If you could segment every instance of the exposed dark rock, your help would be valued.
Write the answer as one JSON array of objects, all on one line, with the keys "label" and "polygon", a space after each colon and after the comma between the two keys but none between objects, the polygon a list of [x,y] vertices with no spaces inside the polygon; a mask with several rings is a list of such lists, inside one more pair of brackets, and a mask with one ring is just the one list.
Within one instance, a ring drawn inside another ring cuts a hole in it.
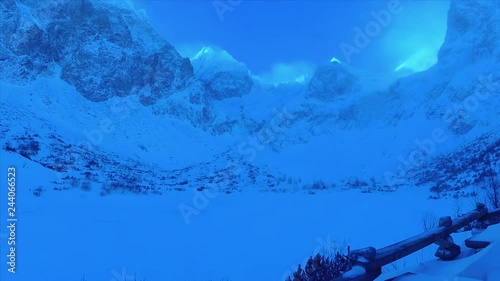
[{"label": "exposed dark rock", "polygon": [[333,101],[337,96],[341,96],[357,90],[359,87],[359,79],[345,68],[345,67],[338,63],[331,63],[318,66],[308,86],[307,92],[306,96],[324,101]]},{"label": "exposed dark rock", "polygon": [[[451,236],[448,235],[442,239],[438,240],[435,244],[439,245],[439,247],[436,252],[435,256],[443,260],[447,261],[452,260],[459,256],[461,252],[461,250],[460,246],[456,245],[453,240]],[[446,219],[449,217],[445,217],[445,221],[449,221]],[[440,226],[442,226],[441,223],[441,219],[440,222]],[[450,220],[451,222],[451,217]]]},{"label": "exposed dark rock", "polygon": [[132,94],[141,94],[140,100],[144,105],[149,105],[187,86],[193,75],[193,70],[189,60],[181,57],[173,47],[158,36],[136,10],[124,4],[120,6],[112,1],[86,0],[32,1],[28,0],[20,1],[7,0],[0,3],[0,26],[3,31],[0,37],[0,61],[4,62],[0,67],[0,73],[4,79],[16,83],[24,83],[36,78],[39,74],[51,74],[51,70],[61,68],[60,77],[73,86],[86,98],[93,101],[104,101],[114,96],[126,96]]},{"label": "exposed dark rock", "polygon": [[216,72],[211,75],[202,77],[201,81],[204,82],[205,88],[209,97],[213,99],[218,100],[235,97],[239,97],[249,93],[253,85],[253,81],[248,73],[243,71],[239,72],[233,71],[222,71],[220,72]]},{"label": "exposed dark rock", "polygon": [[451,227],[452,225],[452,220],[450,216],[444,216],[446,217],[441,217],[439,220],[439,227]]},{"label": "exposed dark rock", "polygon": [[448,13],[447,30],[445,41],[438,54],[439,62],[445,64],[454,64],[458,63],[457,58],[460,58],[460,63],[467,62],[473,63],[478,60],[487,58],[500,62],[500,57],[499,48],[497,48],[500,29],[500,16],[496,9],[492,9],[491,2],[487,1],[451,1]]},{"label": "exposed dark rock", "polygon": [[253,87],[254,83],[246,66],[242,63],[234,59],[230,54],[223,50],[216,48],[208,47],[204,47],[195,57],[192,61],[196,78],[203,83],[208,99],[213,100],[220,100],[228,98],[239,97],[248,94]]},{"label": "exposed dark rock", "polygon": [[461,249],[459,245],[453,244],[448,248],[442,247],[440,246],[437,250],[435,254],[435,256],[441,259],[442,260],[447,261],[452,260],[459,256],[461,253]]}]

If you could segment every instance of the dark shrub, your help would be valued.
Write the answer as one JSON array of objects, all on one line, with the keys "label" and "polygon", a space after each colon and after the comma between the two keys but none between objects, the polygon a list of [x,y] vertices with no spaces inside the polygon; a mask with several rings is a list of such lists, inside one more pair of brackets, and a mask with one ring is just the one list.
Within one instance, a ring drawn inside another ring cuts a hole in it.
[{"label": "dark shrub", "polygon": [[442,192],[448,191],[452,189],[452,186],[445,182],[439,182],[439,183],[435,185],[430,188],[430,191],[434,193],[438,193],[438,194]]},{"label": "dark shrub", "polygon": [[9,142],[5,144],[5,150],[7,151],[16,152],[16,149],[12,146],[13,145]]},{"label": "dark shrub", "polygon": [[91,186],[90,182],[86,181],[84,181],[81,185],[82,192],[83,191],[87,192],[91,191]]},{"label": "dark shrub", "polygon": [[322,256],[318,254],[314,257],[310,257],[304,269],[303,270],[299,264],[297,271],[293,273],[292,277],[288,277],[285,281],[329,281],[336,277],[337,277],[348,271],[352,268],[352,264],[346,255],[340,254],[342,253],[337,253],[333,259],[326,257]]},{"label": "dark shrub", "polygon": [[37,188],[33,190],[33,195],[36,197],[40,197],[45,191],[45,189],[41,186],[37,187]]},{"label": "dark shrub", "polygon": [[31,159],[31,157],[36,155],[39,152],[40,148],[39,142],[35,140],[31,139],[30,139],[22,142],[19,146],[19,154],[26,158]]},{"label": "dark shrub", "polygon": [[325,183],[323,181],[319,180],[317,181],[316,181],[311,185],[311,189],[316,190],[322,190],[327,189],[327,187]]}]

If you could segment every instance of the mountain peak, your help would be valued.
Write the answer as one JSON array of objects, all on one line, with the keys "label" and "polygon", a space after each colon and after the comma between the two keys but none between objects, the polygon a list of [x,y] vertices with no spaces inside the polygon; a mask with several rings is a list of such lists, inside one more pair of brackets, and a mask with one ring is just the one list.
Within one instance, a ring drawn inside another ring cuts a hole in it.
[{"label": "mountain peak", "polygon": [[484,60],[500,62],[500,55],[498,45],[498,41],[500,30],[500,15],[498,11],[498,1],[466,1],[452,0],[450,4],[450,8],[448,12],[448,26],[444,43],[441,48],[438,55],[439,64],[454,65],[463,63],[468,64],[473,64],[480,60]]},{"label": "mountain peak", "polygon": [[203,84],[210,98],[218,100],[234,97],[239,97],[249,93],[253,86],[253,81],[245,64],[236,60],[226,51],[216,47],[205,46],[193,58],[191,62],[193,66],[195,75]]},{"label": "mountain peak", "polygon": [[217,47],[209,46],[204,46],[191,60],[194,68],[197,73],[208,71],[208,70],[204,68],[209,68],[216,67],[220,71],[234,71],[232,70],[241,71],[247,71],[246,65],[243,63],[238,61],[230,54],[227,51]]},{"label": "mountain peak", "polygon": [[189,60],[182,58],[174,48],[158,35],[137,11],[131,8],[129,3],[117,3],[120,1],[25,1],[21,4],[13,0],[8,0],[0,2],[0,26],[5,27],[0,35],[0,59],[6,62],[0,66],[0,74],[7,80],[14,83],[25,83],[35,79],[40,75],[53,76],[56,69],[60,69],[60,78],[75,87],[80,94],[92,101],[104,101],[115,96],[141,95],[141,103],[148,105],[185,87],[193,74],[192,67]]}]

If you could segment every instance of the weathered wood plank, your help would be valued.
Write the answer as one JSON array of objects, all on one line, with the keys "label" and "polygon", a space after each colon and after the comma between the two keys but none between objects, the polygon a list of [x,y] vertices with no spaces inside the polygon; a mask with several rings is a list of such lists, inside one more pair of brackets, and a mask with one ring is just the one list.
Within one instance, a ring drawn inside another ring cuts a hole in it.
[{"label": "weathered wood plank", "polygon": [[500,222],[500,208],[493,210],[489,212],[488,213],[482,220],[492,220],[494,224]]},{"label": "weathered wood plank", "polygon": [[456,231],[470,223],[488,214],[487,208],[477,211],[473,211],[453,220],[451,226],[446,228],[440,227],[434,229],[420,234],[386,247],[377,250],[375,260],[366,264],[367,271],[369,271],[384,266],[402,258],[419,250]]},{"label": "weathered wood plank", "polygon": [[466,247],[473,249],[481,249],[485,248],[491,244],[491,242],[485,241],[476,240],[472,238],[468,238],[470,239],[466,239],[465,242]]},{"label": "weathered wood plank", "polygon": [[[495,241],[493,238],[488,236],[485,237],[482,231],[477,233],[472,237],[465,240],[465,245],[469,248],[476,249],[480,249],[485,248]],[[500,223],[500,209],[496,209],[488,213],[488,214],[479,220],[483,222],[480,226],[480,228],[486,228],[490,225],[496,224]],[[486,221],[489,223],[484,223]]]},{"label": "weathered wood plank", "polygon": [[381,268],[386,265],[398,260],[428,246],[446,237],[452,233],[462,228],[468,224],[479,219],[483,220],[500,217],[500,209],[497,209],[490,212],[485,208],[483,204],[478,204],[477,209],[453,220],[445,226],[438,227],[386,247],[376,250],[375,257],[372,259],[364,261],[354,261],[355,265],[360,265],[364,267],[366,271],[364,275],[353,278],[350,278],[342,276],[335,278],[334,281],[374,281],[381,273]]}]

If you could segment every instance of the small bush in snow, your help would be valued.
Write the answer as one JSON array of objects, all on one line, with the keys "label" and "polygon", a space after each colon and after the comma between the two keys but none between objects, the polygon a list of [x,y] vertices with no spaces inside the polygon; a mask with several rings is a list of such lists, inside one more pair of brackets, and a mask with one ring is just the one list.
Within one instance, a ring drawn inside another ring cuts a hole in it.
[{"label": "small bush in snow", "polygon": [[74,178],[76,177],[71,177],[69,181],[70,186],[73,188],[78,188],[80,185],[80,179]]},{"label": "small bush in snow", "polygon": [[7,151],[16,152],[15,146],[14,148],[10,142],[7,142],[5,145],[4,149]]},{"label": "small bush in snow", "polygon": [[31,157],[37,155],[40,150],[40,146],[39,142],[35,140],[30,136],[31,137],[26,138],[22,138],[19,145],[19,154],[26,158],[31,159]]},{"label": "small bush in snow", "polygon": [[365,188],[369,186],[368,182],[365,181],[360,179],[357,177],[352,177],[345,180],[344,179],[344,184],[346,189],[358,189]]},{"label": "small bush in snow", "polygon": [[37,187],[37,188],[33,190],[33,195],[36,197],[40,197],[45,191],[45,189],[41,186]]},{"label": "small bush in snow", "polygon": [[498,177],[498,173],[499,172],[495,171],[494,166],[490,160],[488,169],[487,170],[485,174],[485,191],[487,199],[492,207],[495,209],[500,208],[500,183]]},{"label": "small bush in snow", "polygon": [[113,192],[123,193],[128,192],[139,194],[141,193],[146,194],[147,192],[147,187],[138,184],[138,178],[131,176],[130,177],[126,176],[118,181],[112,181],[109,183],[104,183],[101,189],[100,196],[105,196],[110,194]]},{"label": "small bush in snow", "polygon": [[311,185],[311,189],[316,190],[323,190],[328,188],[327,186],[323,181],[319,180],[317,181],[316,181]]},{"label": "small bush in snow", "polygon": [[437,197],[440,197],[441,193],[444,192],[451,190],[452,190],[452,186],[449,184],[445,182],[440,182],[435,185],[431,187],[430,191],[437,194]]},{"label": "small bush in snow", "polygon": [[421,222],[422,222],[423,231],[428,231],[433,229],[437,227],[438,225],[438,216],[434,213],[430,211],[428,211],[423,214]]},{"label": "small bush in snow", "polygon": [[87,192],[91,191],[91,186],[90,182],[86,181],[84,181],[81,185],[81,190]]},{"label": "small bush in snow", "polygon": [[312,257],[309,258],[304,269],[299,265],[297,271],[294,272],[292,276],[287,278],[286,281],[318,281],[331,280],[334,278],[339,276],[348,271],[352,268],[352,264],[346,255],[337,252],[334,258],[331,259],[327,257],[317,254],[314,258]]}]

